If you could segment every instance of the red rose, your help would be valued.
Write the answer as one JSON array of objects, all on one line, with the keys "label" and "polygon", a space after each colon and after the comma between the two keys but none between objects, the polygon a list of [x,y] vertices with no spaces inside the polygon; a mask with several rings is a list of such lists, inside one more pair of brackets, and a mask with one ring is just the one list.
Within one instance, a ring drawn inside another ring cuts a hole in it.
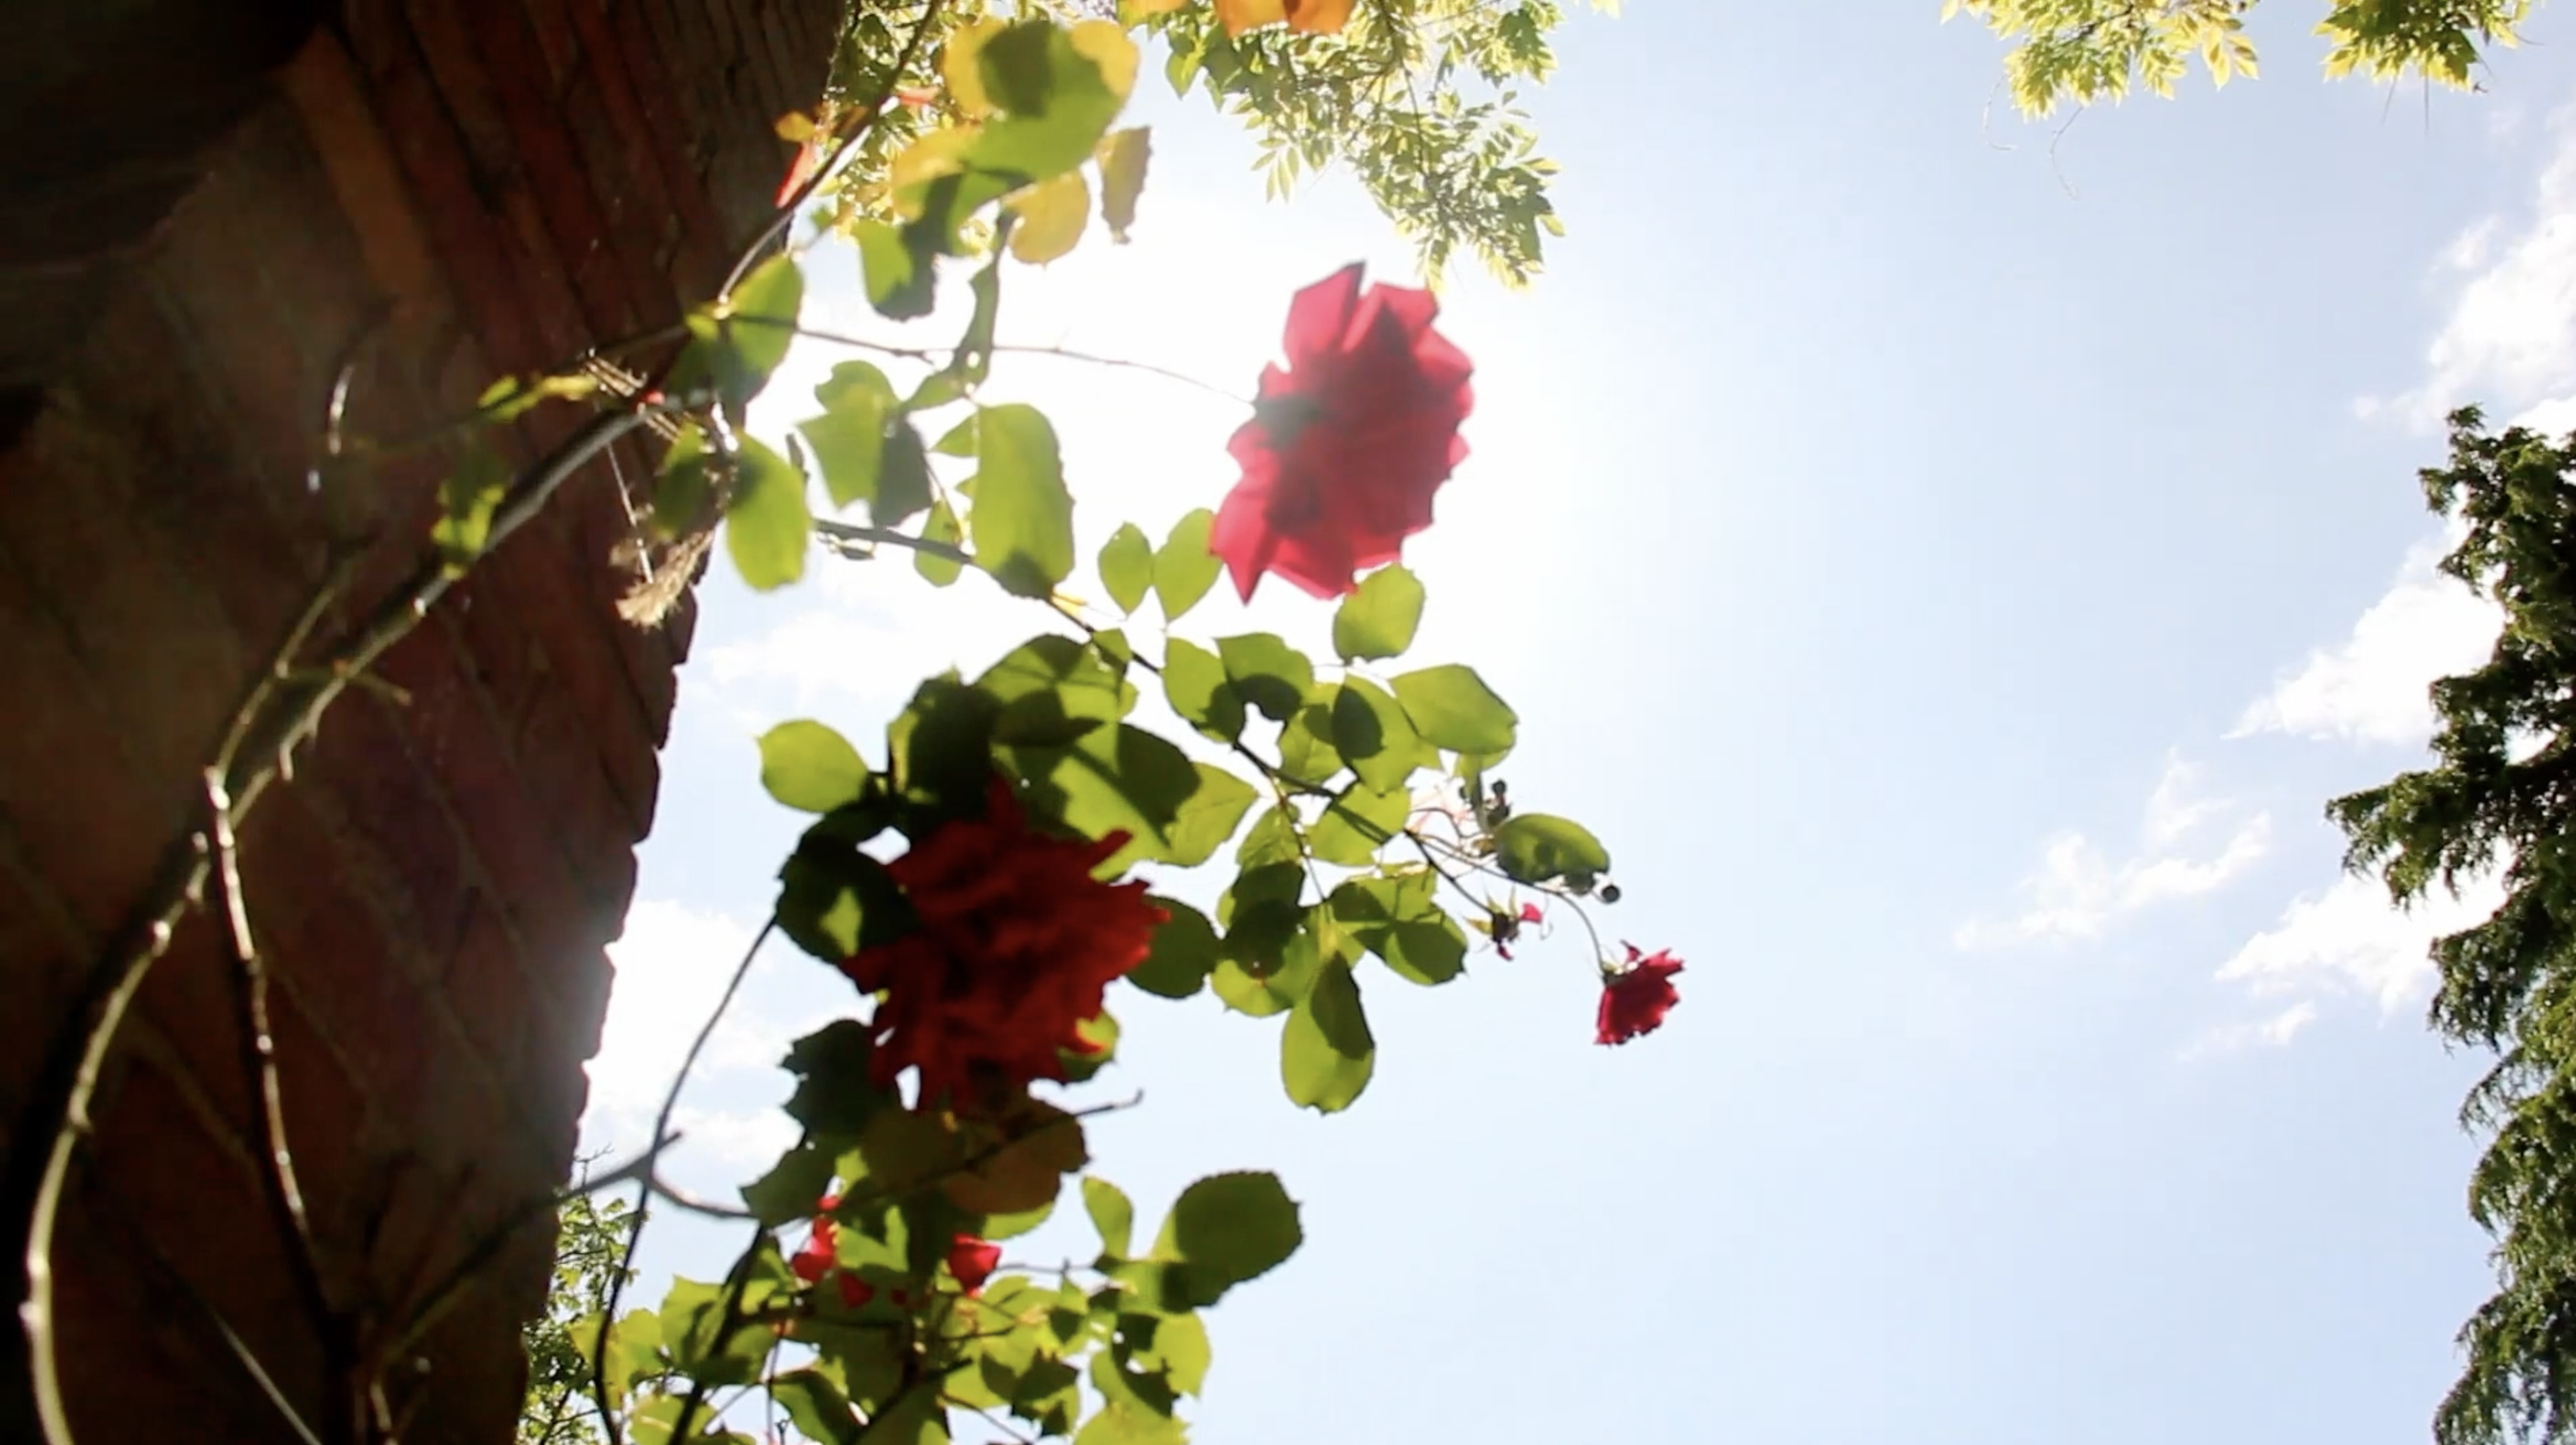
[{"label": "red rose", "polygon": [[1317,597],[1333,597],[1354,590],[1356,572],[1397,559],[1402,540],[1431,524],[1433,494],[1468,452],[1457,430],[1472,408],[1470,361],[1432,328],[1438,305],[1428,291],[1379,285],[1361,290],[1362,266],[1355,264],[1297,294],[1285,333],[1286,368],[1265,367],[1252,419],[1228,443],[1243,475],[1217,513],[1209,547],[1226,562],[1241,596],[1248,601],[1261,574],[1273,572]]},{"label": "red rose", "polygon": [[828,1215],[839,1203],[837,1196],[826,1196],[816,1206],[822,1213],[813,1221],[807,1242],[789,1261],[791,1272],[808,1285],[817,1284],[827,1276],[835,1277],[838,1289],[845,1305],[855,1310],[873,1298],[873,1287],[855,1275],[837,1268],[836,1243],[837,1225]]},{"label": "red rose", "polygon": [[1684,969],[1682,961],[1670,957],[1668,949],[1646,957],[1632,945],[1626,945],[1628,957],[1625,968],[1606,974],[1597,1016],[1596,1042],[1603,1045],[1617,1045],[1660,1028],[1668,1011],[1678,1003],[1678,992],[1669,980]]},{"label": "red rose", "polygon": [[996,778],[985,818],[945,823],[887,867],[905,890],[919,923],[912,933],[863,949],[841,966],[860,989],[884,993],[873,1017],[875,1082],[889,1089],[904,1067],[918,1068],[922,1103],[963,1093],[974,1074],[984,1070],[1016,1088],[1036,1079],[1063,1079],[1060,1049],[1081,1047],[1078,1025],[1101,1014],[1106,986],[1143,960],[1165,912],[1146,903],[1144,882],[1102,883],[1091,871],[1126,844],[1123,833],[1091,843],[1032,832],[1008,783]]},{"label": "red rose", "polygon": [[958,1234],[954,1239],[947,1257],[947,1265],[966,1295],[976,1295],[1000,1263],[1001,1251],[998,1246],[967,1234]]}]

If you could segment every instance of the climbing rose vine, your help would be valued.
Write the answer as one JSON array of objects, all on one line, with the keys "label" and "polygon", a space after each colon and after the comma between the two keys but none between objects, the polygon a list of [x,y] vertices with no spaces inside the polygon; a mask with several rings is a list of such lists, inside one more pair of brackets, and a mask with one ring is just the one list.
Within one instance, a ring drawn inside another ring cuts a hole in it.
[{"label": "climbing rose vine", "polygon": [[[934,589],[975,577],[1029,602],[1036,633],[980,670],[925,679],[869,747],[820,719],[782,721],[759,739],[763,786],[812,821],[779,869],[774,929],[854,986],[853,1016],[824,1022],[787,1051],[797,1143],[741,1192],[751,1236],[719,1281],[679,1280],[658,1309],[604,1310],[576,1330],[596,1367],[595,1406],[618,1439],[722,1439],[747,1386],[809,1439],[847,1445],[934,1445],[963,1412],[1085,1445],[1177,1445],[1212,1358],[1202,1313],[1300,1248],[1300,1205],[1269,1172],[1214,1173],[1185,1187],[1149,1232],[1128,1195],[1093,1170],[1086,1120],[1125,1104],[1090,1087],[1117,1063],[1118,1010],[1212,997],[1202,1026],[1268,1031],[1288,1100],[1327,1115],[1355,1106],[1376,1072],[1371,990],[1444,987],[1466,972],[1471,931],[1519,968],[1537,925],[1575,919],[1599,956],[1598,1042],[1619,1045],[1661,1027],[1678,998],[1670,952],[1602,955],[1589,910],[1618,900],[1607,845],[1572,818],[1526,809],[1496,774],[1520,744],[1518,714],[1467,663],[1408,663],[1429,592],[1400,556],[1465,455],[1473,368],[1424,290],[1368,283],[1354,264],[1298,292],[1251,413],[1209,468],[1209,500],[1154,538],[1130,522],[1098,539],[1081,602],[1067,585],[1084,561],[1054,425],[1035,406],[986,400],[1005,270],[1065,255],[1099,216],[1115,239],[1137,224],[1149,138],[1115,126],[1140,60],[1120,23],[977,18],[946,36],[938,97],[905,97],[941,122],[893,159],[884,208],[852,229],[869,305],[891,321],[928,317],[961,273],[968,314],[952,351],[888,348],[835,365],[787,436],[750,411],[793,343],[851,345],[847,332],[804,333],[805,272],[794,253],[769,258],[697,315],[638,403],[681,423],[655,482],[651,524],[678,557],[699,556],[717,528],[725,557],[754,590],[796,583],[816,551],[881,567],[904,555]],[[1227,572],[1242,599],[1270,575],[1331,603],[1328,652],[1272,632],[1192,630],[1193,613]],[[457,567],[471,564],[503,467],[480,455],[460,461],[437,539]],[[1005,1268],[1005,1243],[1044,1226],[1068,1192],[1079,1197],[1097,1250],[1038,1273]],[[869,122],[864,109],[804,121],[787,195],[802,195]],[[494,421],[589,394],[582,377],[541,375],[496,387],[483,412]],[[1227,29],[1340,27],[1347,4],[1224,4]]]}]

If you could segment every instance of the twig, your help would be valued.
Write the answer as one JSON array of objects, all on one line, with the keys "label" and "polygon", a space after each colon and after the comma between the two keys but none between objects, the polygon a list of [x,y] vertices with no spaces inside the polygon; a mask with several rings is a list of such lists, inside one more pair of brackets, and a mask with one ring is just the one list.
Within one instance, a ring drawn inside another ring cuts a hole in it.
[{"label": "twig", "polygon": [[742,248],[719,294],[730,294],[762,254],[793,221],[798,212],[829,179],[848,153],[863,141],[881,117],[939,19],[945,0],[928,0],[909,38],[848,136],[841,141],[807,181],[778,206],[771,220]]},{"label": "twig", "polygon": [[286,1128],[281,1081],[268,1009],[268,977],[256,944],[243,892],[238,849],[222,774],[210,767],[204,780],[213,879],[223,927],[220,931],[235,985],[246,1078],[261,1139],[260,1186],[286,1245],[290,1273],[306,1313],[318,1333],[324,1358],[324,1416],[327,1439],[352,1439],[358,1421],[349,1392],[352,1359],[346,1317],[334,1306],[320,1269],[313,1233]]},{"label": "twig", "polygon": [[[1253,400],[1203,379],[1160,364],[1100,354],[1061,346],[1023,343],[997,343],[985,349],[988,353],[1037,356],[1144,373],[1183,384],[1248,408]],[[806,326],[779,317],[746,315],[728,317],[733,324],[791,330],[797,337],[928,365],[942,362],[965,348],[957,347],[917,346],[879,342],[855,335]]]},{"label": "twig", "polygon": [[[622,1432],[609,1399],[607,1334],[616,1318],[627,1275],[632,1269],[646,1219],[645,1200],[639,1196],[616,1271],[612,1275],[602,1314],[603,1324],[593,1365],[594,1396],[609,1445],[622,1445]],[[683,1058],[657,1114],[652,1137],[659,1141],[670,1137],[670,1123],[691,1071],[741,986],[761,948],[778,925],[774,912],[745,950],[714,1010],[705,1019]],[[690,1409],[684,1407],[680,1423],[674,1426],[671,1438],[684,1439]],[[647,1196],[655,1192],[648,1167],[648,1181],[642,1193]]]},{"label": "twig", "polygon": [[[64,1024],[52,1038],[12,1138],[21,1142],[8,1156],[0,1231],[24,1243],[24,1296],[18,1312],[29,1344],[23,1362],[12,1350],[11,1392],[23,1395],[51,1445],[73,1445],[60,1387],[50,1255],[73,1157],[95,1126],[89,1111],[127,1011],[188,910],[201,896],[209,871],[210,839],[193,826],[167,845],[135,912],[110,947],[86,969]],[[318,673],[299,676],[293,655],[329,608],[333,583],[327,582],[233,715],[216,759],[236,827],[346,688],[414,628],[456,580],[445,557],[434,552],[339,645]],[[646,408],[604,414],[584,426],[521,479],[494,513],[483,556],[539,514],[560,486],[600,452],[640,425]]]}]

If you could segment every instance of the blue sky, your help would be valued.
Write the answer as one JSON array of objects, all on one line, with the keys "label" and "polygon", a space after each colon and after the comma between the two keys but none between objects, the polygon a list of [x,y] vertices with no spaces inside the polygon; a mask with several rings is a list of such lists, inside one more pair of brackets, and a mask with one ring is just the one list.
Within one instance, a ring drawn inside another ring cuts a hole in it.
[{"label": "blue sky", "polygon": [[[1274,1022],[1126,994],[1121,1062],[1105,1089],[1144,1088],[1146,1105],[1094,1127],[1096,1165],[1154,1214],[1188,1178],[1227,1167],[1275,1167],[1305,1206],[1305,1251],[1213,1313],[1218,1362],[1194,1429],[1205,1445],[1452,1438],[2013,1445],[2418,1441],[2455,1367],[2450,1335],[2487,1286],[2483,1244],[2460,1205],[2472,1149],[2451,1116],[2476,1067],[2424,1033],[2422,941],[2477,902],[2407,919],[2340,874],[2321,802],[2422,757],[2424,683],[2481,655],[2493,619],[2429,572],[2439,534],[2414,484],[2451,402],[2576,424],[2576,19],[2549,6],[2476,97],[2318,82],[2311,6],[2262,7],[2267,80],[2089,113],[2062,136],[2001,113],[1994,44],[1934,7],[1662,4],[1568,24],[1561,79],[1534,98],[1570,232],[1529,294],[1461,277],[1441,324],[1479,364],[1469,460],[1406,555],[1432,592],[1419,656],[1473,661],[1522,714],[1515,799],[1590,822],[1612,846],[1625,894],[1607,928],[1689,961],[1671,1024],[1625,1050],[1591,1045],[1591,957],[1574,928],[1436,991],[1369,979],[1380,1067],[1351,1113],[1317,1120],[1280,1096]],[[902,566],[816,561],[807,586],[764,598],[711,578],[594,1083],[591,1140],[634,1144],[675,1054],[760,916],[799,820],[758,793],[753,736],[787,717],[819,716],[867,745],[924,672],[988,663],[1044,620],[984,587],[932,592]],[[1148,67],[1135,112],[1156,127],[1156,164],[1134,240],[1009,278],[1005,336],[1149,360],[1248,392],[1294,289],[1356,258],[1401,282],[1407,251],[1338,177],[1264,206],[1248,143],[1196,99],[1175,105]],[[994,394],[1042,403],[1061,425],[1086,548],[1130,517],[1152,532],[1223,493],[1235,408],[1185,386],[1038,357],[1004,357]],[[783,947],[764,959],[688,1105],[683,1180],[718,1190],[784,1144],[778,1045],[850,1007],[839,978]],[[1321,643],[1329,611],[1273,586],[1243,618],[1221,597],[1188,620],[1192,636],[1268,627]],[[874,334],[846,254],[819,254],[808,315]],[[720,1272],[727,1236],[675,1222],[649,1246],[650,1271]],[[766,421],[791,422],[828,355],[799,353]],[[1077,1210],[1013,1255],[1081,1252]]]}]

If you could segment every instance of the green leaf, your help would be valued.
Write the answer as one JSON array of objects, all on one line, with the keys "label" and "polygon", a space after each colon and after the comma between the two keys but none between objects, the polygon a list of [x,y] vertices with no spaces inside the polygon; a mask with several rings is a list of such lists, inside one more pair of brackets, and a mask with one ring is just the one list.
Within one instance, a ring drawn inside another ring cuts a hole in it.
[{"label": "green leaf", "polygon": [[1014,649],[977,679],[976,686],[1003,704],[994,735],[997,742],[1012,745],[1067,745],[1098,726],[1117,721],[1133,709],[1137,690],[1085,643],[1057,634],[1043,634]]},{"label": "green leaf", "polygon": [[1033,1232],[1051,1218],[1056,1202],[1051,1199],[1035,1207],[1013,1213],[986,1216],[976,1234],[988,1242],[997,1242],[1021,1237]]},{"label": "green leaf", "polygon": [[1046,598],[1072,570],[1075,558],[1071,499],[1063,481],[1056,437],[1045,416],[1029,406],[1015,403],[984,409],[978,423],[980,465],[969,522],[978,564],[1017,595]]},{"label": "green leaf", "polygon": [[1070,31],[1042,19],[1012,25],[988,41],[977,56],[983,84],[1002,114],[988,121],[967,153],[967,164],[975,169],[1012,175],[1028,182],[1044,180],[1073,169],[1089,158],[1124,104],[1125,89],[1113,87],[1096,62],[1076,48]]},{"label": "green leaf", "polygon": [[1104,588],[1123,613],[1132,614],[1152,586],[1154,562],[1151,545],[1143,532],[1131,523],[1120,525],[1100,551],[1098,566]]},{"label": "green leaf", "polygon": [[1115,1061],[1117,1046],[1123,1032],[1115,1016],[1104,1008],[1102,1012],[1077,1024],[1075,1034],[1083,1047],[1059,1047],[1059,1056],[1065,1076],[1064,1082],[1071,1084],[1086,1082]]},{"label": "green leaf", "polygon": [[781,889],[775,912],[782,932],[817,958],[837,964],[864,946],[899,935],[916,924],[909,902],[878,861],[860,851],[859,845],[882,831],[891,813],[890,800],[872,793],[857,803],[838,808],[808,829],[780,870]]},{"label": "green leaf", "polygon": [[1195,1395],[1201,1391],[1213,1357],[1204,1321],[1193,1312],[1156,1316],[1150,1349],[1139,1352],[1140,1363],[1159,1368],[1174,1391]]},{"label": "green leaf", "polygon": [[1225,667],[1218,657],[1180,638],[1171,638],[1167,644],[1163,675],[1166,698],[1175,713],[1206,735],[1224,743],[1239,739],[1246,719],[1244,700],[1227,678]]},{"label": "green leaf", "polygon": [[978,453],[978,422],[981,415],[980,411],[967,414],[931,445],[930,450],[936,454],[965,459],[975,458]]},{"label": "green leaf", "polygon": [[898,420],[885,435],[875,494],[870,503],[870,518],[880,526],[895,527],[932,506],[934,490],[926,454],[918,430],[909,420]]},{"label": "green leaf", "polygon": [[1068,745],[1001,748],[1004,761],[1029,784],[1030,808],[1088,837],[1099,838],[1119,830],[1130,834],[1129,844],[1102,866],[1112,872],[1138,859],[1170,859],[1173,832],[1183,810],[1203,784],[1195,763],[1170,743],[1129,723],[1094,729]]},{"label": "green leaf", "polygon": [[850,1398],[821,1370],[805,1369],[776,1375],[770,1383],[770,1399],[775,1399],[806,1440],[818,1440],[826,1445],[858,1445],[860,1426],[857,1415],[850,1411]]},{"label": "green leaf", "polygon": [[666,541],[692,531],[706,515],[712,498],[708,475],[705,431],[693,424],[682,431],[664,454],[653,498],[653,526]]},{"label": "green leaf", "polygon": [[1101,215],[1115,242],[1125,244],[1135,218],[1136,207],[1147,179],[1151,153],[1149,127],[1136,127],[1118,130],[1105,138],[1096,155],[1102,180]]},{"label": "green leaf", "polygon": [[1274,721],[1285,722],[1306,705],[1316,690],[1312,662],[1275,634],[1257,633],[1218,639],[1217,650],[1227,676],[1244,699]]},{"label": "green leaf", "polygon": [[736,371],[728,381],[728,397],[746,403],[759,392],[787,355],[795,335],[805,289],[803,275],[793,256],[779,253],[760,263],[734,288],[720,312],[719,324]]},{"label": "green leaf", "polygon": [[[873,1083],[871,1032],[867,1026],[849,1018],[834,1021],[792,1043],[782,1065],[799,1080],[784,1110],[812,1136],[855,1136],[864,1129],[870,1117],[889,1097]],[[807,1200],[806,1211],[811,1212],[812,1199]]]},{"label": "green leaf", "polygon": [[490,527],[498,505],[507,494],[511,478],[507,466],[489,446],[477,445],[467,451],[441,488],[442,516],[432,529],[432,537],[445,562],[448,576],[460,576],[488,544]]},{"label": "green leaf", "polygon": [[790,808],[819,815],[861,797],[870,781],[870,769],[855,747],[839,733],[821,722],[800,719],[775,726],[759,739],[762,784],[776,801]]},{"label": "green leaf", "polygon": [[[1293,813],[1283,806],[1275,805],[1268,809],[1246,834],[1237,852],[1237,863],[1247,872],[1265,865],[1285,865],[1287,880],[1302,885],[1303,852],[1298,825]],[[1297,889],[1288,887],[1281,895],[1293,903]]]},{"label": "green leaf", "polygon": [[670,395],[685,396],[711,389],[716,393],[724,413],[738,432],[743,426],[747,404],[762,391],[790,348],[803,298],[803,277],[793,256],[777,254],[753,270],[728,297],[690,312],[685,321],[692,338],[672,365],[662,386]]},{"label": "green leaf", "polygon": [[1167,1218],[1155,1250],[1156,1259],[1184,1266],[1168,1293],[1189,1301],[1181,1309],[1213,1306],[1229,1289],[1263,1275],[1293,1255],[1304,1239],[1297,1206],[1274,1175],[1267,1172],[1242,1172],[1207,1176],[1186,1187]]},{"label": "green leaf", "polygon": [[855,410],[875,413],[881,420],[893,413],[894,389],[890,380],[880,368],[866,361],[852,359],[836,363],[823,381],[815,386],[816,401],[831,413]]},{"label": "green leaf", "polygon": [[1179,867],[1194,867],[1207,861],[1232,837],[1258,796],[1254,788],[1231,772],[1200,761],[1194,764],[1199,776],[1199,787],[1180,808],[1169,833],[1169,846],[1164,861]]},{"label": "green leaf", "polygon": [[829,1193],[836,1171],[836,1153],[831,1150],[802,1144],[786,1153],[762,1178],[739,1188],[745,1207],[756,1213],[763,1228],[776,1228],[815,1215],[819,1200]]},{"label": "green leaf", "polygon": [[1400,976],[1419,985],[1434,986],[1451,981],[1463,971],[1468,948],[1464,933],[1436,900],[1437,876],[1426,869],[1403,873],[1352,878],[1335,887],[1329,902],[1335,920],[1349,930],[1353,938]]},{"label": "green leaf", "polygon": [[1126,975],[1128,982],[1152,994],[1169,999],[1183,999],[1196,995],[1218,960],[1218,942],[1214,929],[1203,914],[1188,905],[1166,897],[1149,895],[1148,902],[1166,912],[1168,919],[1155,930],[1149,956]]},{"label": "green leaf", "polygon": [[1424,606],[1425,590],[1415,575],[1399,563],[1371,573],[1337,608],[1333,625],[1333,644],[1343,660],[1384,659],[1401,655],[1413,642]]},{"label": "green leaf", "polygon": [[599,390],[599,379],[586,373],[537,375],[531,377],[505,376],[494,382],[478,399],[476,410],[484,422],[494,425],[507,425],[549,399],[580,400],[594,396]]},{"label": "green leaf", "polygon": [[1438,753],[1422,740],[1408,715],[1392,696],[1363,678],[1345,677],[1330,708],[1332,746],[1363,783],[1380,793],[1405,791],[1418,768],[1438,766]]},{"label": "green leaf", "polygon": [[[919,534],[924,541],[955,547],[963,543],[964,533],[958,518],[944,498],[934,502]],[[953,557],[926,550],[914,550],[913,565],[918,574],[934,586],[948,587],[962,575],[963,564]]]},{"label": "green leaf", "polygon": [[925,317],[934,309],[936,274],[932,259],[936,246],[936,234],[916,228],[900,228],[882,221],[862,220],[854,227],[854,237],[860,257],[866,294],[872,307],[882,316],[900,321]]},{"label": "green leaf", "polygon": [[1507,876],[1522,883],[1539,884],[1562,879],[1579,892],[1588,890],[1594,880],[1610,868],[1609,854],[1594,834],[1570,820],[1545,814],[1518,814],[1507,819],[1492,831],[1496,860]]},{"label": "green leaf", "polygon": [[757,591],[770,591],[802,578],[813,523],[805,495],[805,477],[790,462],[756,438],[744,437],[736,466],[735,491],[724,513],[727,549],[745,583]]},{"label": "green leaf", "polygon": [[1202,507],[1181,518],[1154,557],[1153,587],[1167,624],[1175,623],[1203,598],[1222,572],[1222,563],[1209,550],[1209,538],[1214,519],[1214,512]]},{"label": "green leaf", "polygon": [[1319,699],[1298,710],[1282,729],[1278,742],[1281,771],[1291,779],[1312,786],[1322,786],[1343,768],[1343,761],[1334,745],[1334,721],[1338,700],[1338,685],[1326,684]]},{"label": "green leaf", "polygon": [[1307,833],[1308,846],[1317,858],[1344,866],[1361,867],[1371,862],[1386,843],[1401,835],[1412,808],[1407,792],[1379,793],[1355,782],[1338,793]]},{"label": "green leaf", "polygon": [[1180,1421],[1139,1406],[1121,1401],[1105,1405],[1085,1420],[1072,1445],[1185,1445],[1186,1433]]},{"label": "green leaf", "polygon": [[1313,986],[1291,1013],[1282,1034],[1282,1075],[1291,1101],[1327,1114],[1345,1109],[1365,1090],[1373,1071],[1374,1045],[1353,974],[1347,964],[1336,958],[1325,962]]},{"label": "green leaf", "polygon": [[1308,995],[1326,959],[1321,945],[1309,925],[1311,917],[1291,893],[1286,899],[1254,898],[1235,908],[1228,934],[1220,946],[1221,961],[1209,976],[1212,989],[1227,1007],[1251,1017],[1267,1017],[1294,1008]]},{"label": "green leaf", "polygon": [[863,404],[802,421],[797,428],[820,471],[826,492],[836,508],[861,502],[873,503],[877,495],[881,460],[885,450],[884,414],[870,415]]},{"label": "green leaf", "polygon": [[890,765],[897,790],[908,800],[950,809],[979,809],[988,797],[994,774],[991,737],[1002,706],[989,692],[960,683],[953,675],[924,681],[905,710],[888,727]]},{"label": "green leaf", "polygon": [[1124,1257],[1132,1248],[1133,1206],[1128,1197],[1113,1183],[1091,1176],[1085,1176],[1081,1182],[1085,1207],[1101,1238],[1103,1254]]},{"label": "green leaf", "polygon": [[1422,738],[1438,747],[1459,753],[1492,754],[1508,751],[1516,743],[1516,716],[1471,667],[1450,663],[1404,674],[1393,679],[1393,691]]}]

